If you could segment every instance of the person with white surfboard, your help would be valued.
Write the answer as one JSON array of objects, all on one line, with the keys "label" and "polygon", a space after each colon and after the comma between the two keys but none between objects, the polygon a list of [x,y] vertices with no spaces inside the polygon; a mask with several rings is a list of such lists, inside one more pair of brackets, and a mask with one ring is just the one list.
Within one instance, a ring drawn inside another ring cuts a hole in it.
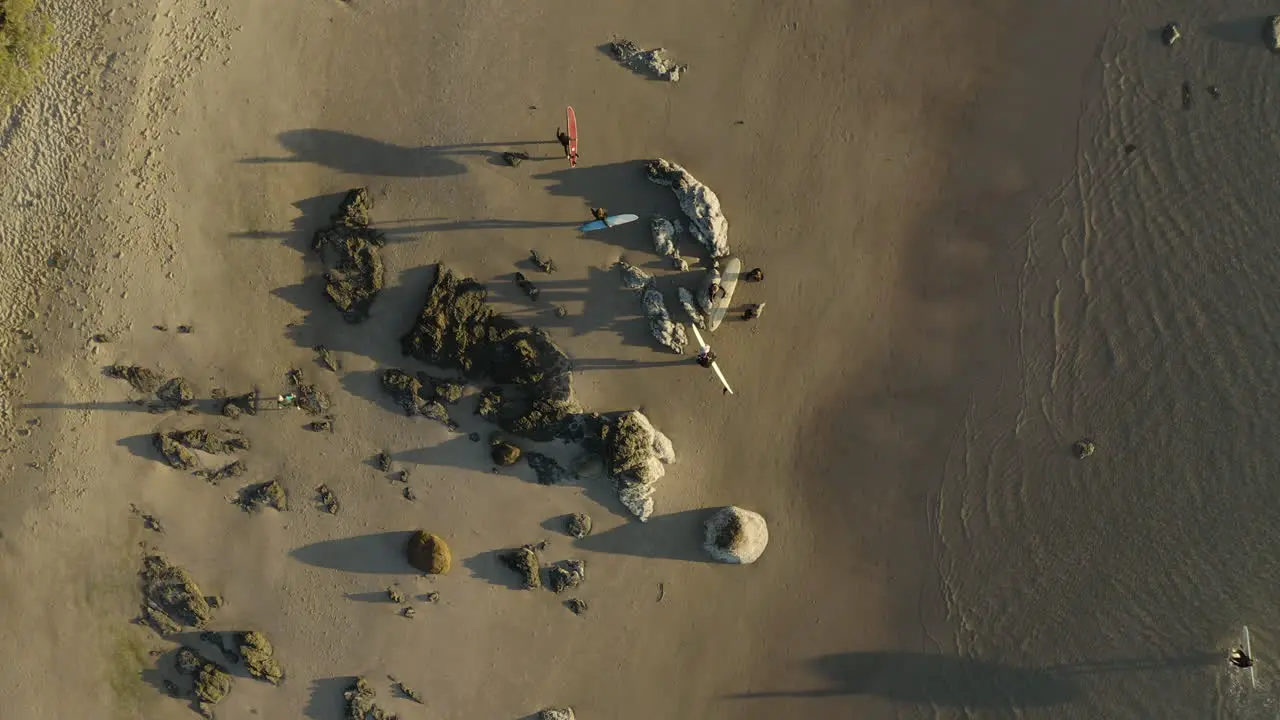
[{"label": "person with white surfboard", "polygon": [[1243,648],[1235,648],[1230,652],[1228,660],[1230,664],[1237,668],[1246,669],[1254,666],[1254,659],[1245,652]]}]

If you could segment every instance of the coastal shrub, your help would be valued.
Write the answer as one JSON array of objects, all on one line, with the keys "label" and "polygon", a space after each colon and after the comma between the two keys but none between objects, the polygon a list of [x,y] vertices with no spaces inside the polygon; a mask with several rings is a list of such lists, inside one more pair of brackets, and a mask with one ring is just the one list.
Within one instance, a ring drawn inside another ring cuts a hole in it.
[{"label": "coastal shrub", "polygon": [[42,70],[45,62],[53,48],[51,23],[36,9],[37,0],[0,0],[0,108],[8,109],[11,105],[21,100],[32,89]]}]

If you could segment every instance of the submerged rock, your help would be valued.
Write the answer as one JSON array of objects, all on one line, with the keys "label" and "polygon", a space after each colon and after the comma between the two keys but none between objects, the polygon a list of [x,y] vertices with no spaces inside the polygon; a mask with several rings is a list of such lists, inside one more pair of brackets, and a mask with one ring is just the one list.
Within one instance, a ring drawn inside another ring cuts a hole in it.
[{"label": "submerged rock", "polygon": [[682,167],[663,158],[646,163],[647,178],[653,183],[670,187],[675,194],[689,222],[689,231],[709,252],[713,259],[730,255],[728,240],[728,225],[717,197],[713,191],[695,178]]},{"label": "submerged rock", "polygon": [[451,553],[450,549],[444,540],[438,536],[420,530],[413,533],[408,542],[406,550],[407,559],[410,565],[423,573],[432,574],[447,574],[451,568]]},{"label": "submerged rock", "polygon": [[501,555],[501,559],[508,567],[521,576],[524,589],[537,589],[541,587],[540,568],[540,561],[535,547],[531,545],[525,545],[519,548],[509,551]]},{"label": "submerged rock", "polygon": [[446,267],[440,265],[423,308],[410,331],[402,339],[402,349],[406,354],[430,364],[458,370],[470,381],[478,383],[488,380],[506,386],[501,394],[491,394],[488,399],[492,404],[486,416],[505,430],[519,436],[541,441],[554,439],[566,418],[581,411],[572,391],[571,360],[542,330],[522,327],[512,319],[499,313],[488,304],[486,288],[471,279],[459,277]]},{"label": "submerged rock", "polygon": [[239,653],[249,674],[256,678],[277,685],[284,679],[284,673],[279,663],[274,657],[274,650],[266,636],[259,632],[250,631],[236,634],[236,639]]},{"label": "submerged rock", "polygon": [[683,354],[687,345],[688,341],[684,328],[672,320],[667,310],[663,296],[655,281],[651,281],[645,289],[642,298],[642,306],[649,323],[650,331],[653,336],[660,344],[678,354]]},{"label": "submerged rock", "polygon": [[720,509],[706,521],[704,547],[713,558],[722,562],[734,564],[747,564],[755,562],[765,550],[769,539],[767,525],[763,517],[757,513],[734,506],[729,506]]},{"label": "submerged rock", "polygon": [[175,655],[174,663],[176,672],[191,678],[193,682],[193,700],[197,710],[207,717],[212,717],[213,707],[229,693],[232,687],[232,677],[222,667],[206,658],[192,648],[182,647]]},{"label": "submerged rock", "polygon": [[383,235],[369,227],[370,198],[366,188],[357,188],[349,192],[333,218],[333,224],[316,232],[311,246],[325,265],[326,296],[341,311],[348,322],[359,322],[365,319],[373,302],[384,286],[384,270],[379,250],[385,242]]},{"label": "submerged rock", "polygon": [[677,83],[689,66],[676,63],[668,58],[664,48],[643,49],[633,42],[625,39],[619,39],[611,42],[609,46],[612,54],[617,61],[640,73],[659,79]]},{"label": "submerged rock", "polygon": [[154,554],[145,557],[139,576],[144,600],[143,617],[155,629],[162,634],[172,634],[182,627],[203,628],[212,620],[212,608],[191,575],[183,568],[170,564],[162,555]]}]

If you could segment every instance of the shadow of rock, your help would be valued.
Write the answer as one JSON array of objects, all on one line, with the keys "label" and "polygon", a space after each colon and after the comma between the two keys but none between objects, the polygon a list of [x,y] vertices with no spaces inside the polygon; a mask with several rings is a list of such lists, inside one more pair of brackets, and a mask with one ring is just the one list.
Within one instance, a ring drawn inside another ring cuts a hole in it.
[{"label": "shadow of rock", "polygon": [[911,652],[870,651],[841,653],[823,656],[811,661],[812,670],[827,682],[827,688],[803,691],[750,693],[732,696],[740,699],[775,697],[822,697],[856,695],[872,695],[896,701],[966,708],[1006,708],[1055,706],[1069,702],[1079,694],[1078,686],[1064,675],[1041,669],[1016,667],[1011,665],[965,657]]},{"label": "shadow of rock", "polygon": [[126,449],[133,455],[142,459],[167,464],[155,444],[155,433],[148,433],[125,437],[117,440],[116,444]]},{"label": "shadow of rock", "polygon": [[1208,35],[1216,40],[1233,44],[1254,46],[1261,51],[1268,51],[1265,42],[1265,29],[1269,16],[1265,15],[1255,15],[1216,22],[1208,26]]},{"label": "shadow of rock", "polygon": [[[347,196],[347,191],[343,191],[315,196],[293,203],[297,213],[288,230],[270,230],[254,229],[232,234],[234,238],[279,239],[284,241],[284,245],[304,256],[310,269],[322,269],[322,263],[312,249],[315,232],[332,224],[334,215]],[[377,226],[375,213],[374,228],[381,229]]]},{"label": "shadow of rock", "polygon": [[702,548],[704,536],[704,524],[715,509],[699,509],[653,516],[645,523],[629,522],[611,530],[593,534],[573,542],[574,547],[595,552],[653,558],[661,558],[710,564],[714,562]]},{"label": "shadow of rock", "polygon": [[356,681],[355,677],[328,677],[316,679],[311,682],[310,695],[307,705],[304,711],[305,717],[311,720],[347,720],[344,692]]},{"label": "shadow of rock", "polygon": [[[564,169],[533,176],[549,183],[548,192],[556,196],[581,197],[586,208],[603,207],[613,214],[632,213],[639,216],[639,220],[629,224],[590,233],[585,236],[592,240],[620,247],[626,251],[652,253],[654,249],[649,218],[656,215],[672,218],[684,218],[674,194],[667,188],[656,185],[647,179],[644,160],[638,160],[603,165],[581,166],[574,169]],[[694,252],[698,247],[692,238],[681,239],[680,250],[690,256],[691,262],[704,256],[706,251]],[[589,213],[586,218],[581,222],[590,221]]]},{"label": "shadow of rock", "polygon": [[379,603],[392,604],[385,589],[381,591],[356,593],[345,593],[346,599],[356,602],[367,603]]},{"label": "shadow of rock", "polygon": [[469,439],[468,435],[458,435],[436,445],[412,449],[391,454],[392,462],[429,466],[454,467],[478,471],[485,471],[493,466],[488,439],[488,432],[482,432],[480,441],[476,442]]},{"label": "shadow of rock", "polygon": [[[464,174],[467,167],[450,156],[468,154],[489,154],[494,151],[479,150],[480,145],[470,146],[463,145],[447,147],[408,147],[340,131],[308,128],[285,131],[277,135],[278,142],[289,155],[281,157],[264,157],[246,158],[240,162],[247,164],[311,163],[349,174],[391,177],[443,177]],[[504,147],[513,143],[501,143]]]},{"label": "shadow of rock", "polygon": [[316,567],[351,573],[386,574],[421,574],[408,564],[405,551],[411,531],[393,531],[318,542],[295,549],[289,554],[297,561]]},{"label": "shadow of rock", "polygon": [[501,555],[510,549],[505,549],[482,552],[465,559],[463,564],[470,571],[472,576],[494,585],[513,590],[525,590],[519,575],[502,561]]}]

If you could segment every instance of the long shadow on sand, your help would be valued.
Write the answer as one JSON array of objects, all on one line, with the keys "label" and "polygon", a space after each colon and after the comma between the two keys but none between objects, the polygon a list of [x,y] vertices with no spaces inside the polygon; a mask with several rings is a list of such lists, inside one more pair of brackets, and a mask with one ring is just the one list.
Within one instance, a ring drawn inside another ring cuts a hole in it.
[{"label": "long shadow on sand", "polygon": [[[653,253],[653,241],[648,219],[656,215],[672,218],[684,218],[674,194],[669,189],[652,183],[647,179],[644,161],[637,160],[603,165],[587,165],[535,175],[533,179],[548,182],[547,192],[554,196],[578,197],[583,199],[585,206],[606,208],[611,214],[634,213],[641,219],[629,224],[589,233],[585,237],[594,241],[616,246],[627,252]],[[681,251],[693,257],[701,257],[704,253],[687,240],[681,247]]]},{"label": "long shadow on sand", "polygon": [[356,678],[352,677],[327,677],[313,680],[311,684],[309,701],[304,711],[306,717],[312,720],[344,720],[347,716],[345,706],[344,692],[355,682]]},{"label": "long shadow on sand", "polygon": [[433,146],[409,147],[339,131],[308,128],[281,132],[276,138],[288,155],[277,157],[254,157],[240,160],[245,164],[308,163],[319,165],[349,174],[392,177],[443,177],[464,174],[468,168],[454,157],[480,156],[501,162],[501,151],[492,148],[511,148],[544,144],[555,144],[555,140],[537,140]]},{"label": "long shadow on sand", "polygon": [[704,522],[715,511],[699,509],[653,516],[646,523],[629,522],[609,531],[590,535],[574,542],[574,547],[595,552],[653,558],[660,558],[702,563],[712,562],[702,547],[704,536]]},{"label": "long shadow on sand", "polygon": [[297,561],[316,567],[351,573],[374,574],[421,574],[406,562],[405,549],[411,533],[407,531],[393,531],[318,542],[295,549],[289,554]]},{"label": "long shadow on sand", "polygon": [[462,564],[471,572],[471,576],[497,586],[512,590],[523,590],[523,584],[519,576],[502,561],[501,556],[509,549],[501,549],[482,552],[465,559]]}]

